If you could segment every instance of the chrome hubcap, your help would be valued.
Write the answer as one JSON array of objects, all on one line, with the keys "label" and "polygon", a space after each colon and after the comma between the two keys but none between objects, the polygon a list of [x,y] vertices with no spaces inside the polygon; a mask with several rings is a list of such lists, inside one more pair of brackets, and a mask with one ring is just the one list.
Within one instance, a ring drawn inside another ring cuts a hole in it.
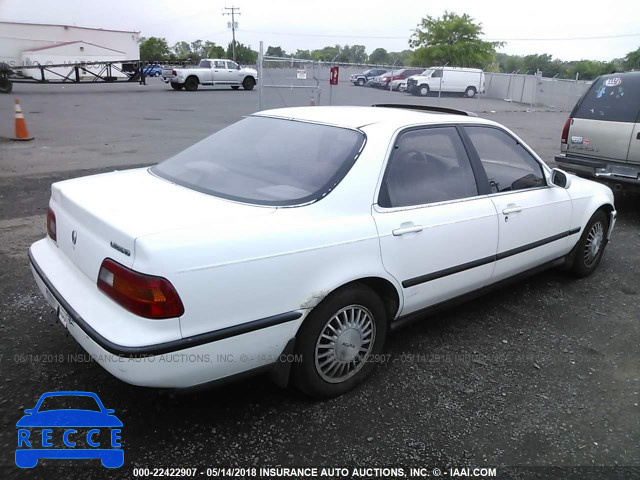
[{"label": "chrome hubcap", "polygon": [[365,307],[358,305],[351,305],[343,308],[332,316],[321,331],[315,347],[315,363],[316,369],[321,378],[330,383],[340,383],[352,377],[365,365],[367,358],[374,346],[376,330],[372,314]]},{"label": "chrome hubcap", "polygon": [[588,234],[584,249],[584,261],[586,266],[592,266],[597,259],[601,250],[604,239],[604,228],[601,222],[597,222],[592,227]]}]

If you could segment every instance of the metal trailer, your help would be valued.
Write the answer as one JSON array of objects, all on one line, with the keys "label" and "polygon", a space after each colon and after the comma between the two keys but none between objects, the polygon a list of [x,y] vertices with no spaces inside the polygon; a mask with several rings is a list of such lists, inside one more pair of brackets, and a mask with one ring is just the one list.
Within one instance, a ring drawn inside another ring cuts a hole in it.
[{"label": "metal trailer", "polygon": [[[20,83],[51,84],[88,84],[111,83],[126,83],[137,82],[141,84],[146,84],[145,66],[152,64],[162,64],[168,62],[145,62],[138,60],[117,60],[119,61],[85,62],[73,64],[59,64],[11,66],[5,63],[0,63],[0,93],[11,93],[14,84]],[[179,64],[190,63],[191,59],[172,62],[171,64]],[[114,73],[121,73],[123,76],[115,76]]]}]

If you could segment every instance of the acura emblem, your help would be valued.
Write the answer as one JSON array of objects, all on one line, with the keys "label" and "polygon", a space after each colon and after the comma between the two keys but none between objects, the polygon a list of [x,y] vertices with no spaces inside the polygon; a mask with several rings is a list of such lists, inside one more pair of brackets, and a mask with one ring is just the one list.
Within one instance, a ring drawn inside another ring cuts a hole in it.
[{"label": "acura emblem", "polygon": [[73,246],[74,245],[76,245],[77,239],[77,231],[75,230],[73,230],[71,236]]}]

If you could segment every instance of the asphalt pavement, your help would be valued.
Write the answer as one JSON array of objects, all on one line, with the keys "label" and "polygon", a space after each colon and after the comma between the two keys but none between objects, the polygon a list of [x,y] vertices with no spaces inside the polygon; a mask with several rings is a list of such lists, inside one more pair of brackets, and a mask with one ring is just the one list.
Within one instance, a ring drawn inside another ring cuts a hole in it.
[{"label": "asphalt pavement", "polygon": [[[258,109],[258,91],[202,88],[196,92],[173,91],[155,78],[145,85],[16,86],[13,95],[0,95],[0,137],[11,137],[13,125],[13,98],[19,97],[33,141],[22,143],[0,140],[0,290],[1,294],[0,359],[3,374],[0,380],[0,478],[39,478],[44,475],[68,478],[133,478],[133,467],[281,466],[418,466],[446,468],[469,466],[606,466],[605,470],[584,470],[583,479],[595,472],[604,479],[612,466],[640,466],[640,198],[632,196],[618,196],[619,221],[598,272],[580,281],[555,270],[543,273],[463,305],[424,319],[390,335],[386,358],[366,385],[344,396],[323,402],[312,401],[292,390],[278,388],[262,376],[207,391],[179,394],[125,385],[93,362],[55,320],[32,279],[26,252],[31,243],[45,235],[45,217],[50,184],[58,180],[161,161],[215,131]],[[50,470],[42,466],[30,471],[15,468],[16,422],[44,391],[82,390],[95,392],[122,419],[125,466],[116,472],[99,467]],[[559,148],[559,135],[567,113],[535,110],[529,106],[484,99],[416,97],[341,84],[330,93],[333,104],[412,103],[448,106],[477,112],[510,127],[549,162]],[[309,104],[309,92],[274,88],[266,93],[262,104],[269,107]],[[511,478],[538,478],[544,470],[517,473]],[[323,87],[320,104],[328,104],[328,91]]]}]

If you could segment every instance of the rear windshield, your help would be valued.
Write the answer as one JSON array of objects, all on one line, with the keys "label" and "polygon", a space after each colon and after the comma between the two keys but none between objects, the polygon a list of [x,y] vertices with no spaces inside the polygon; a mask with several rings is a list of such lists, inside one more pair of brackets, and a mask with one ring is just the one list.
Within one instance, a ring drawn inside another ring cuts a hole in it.
[{"label": "rear windshield", "polygon": [[365,141],[364,134],[355,130],[291,120],[256,116],[251,116],[223,129],[171,158],[153,167],[151,171],[161,177],[186,187],[212,195],[247,203],[278,206],[303,204],[322,198],[338,184],[353,165]]},{"label": "rear windshield", "polygon": [[612,74],[599,77],[593,84],[577,106],[572,116],[577,118],[623,122],[636,122],[640,109],[640,74],[631,75],[617,74]]}]

